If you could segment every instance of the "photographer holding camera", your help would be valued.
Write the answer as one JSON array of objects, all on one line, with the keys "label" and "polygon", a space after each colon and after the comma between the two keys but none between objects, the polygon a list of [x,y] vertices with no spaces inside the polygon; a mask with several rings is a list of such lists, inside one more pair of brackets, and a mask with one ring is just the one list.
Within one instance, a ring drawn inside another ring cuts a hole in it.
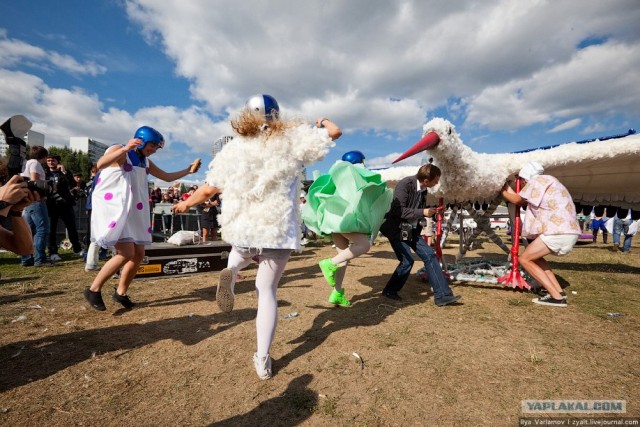
[{"label": "photographer holding camera", "polygon": [[82,252],[82,247],[78,235],[74,210],[75,200],[70,190],[76,185],[73,175],[64,166],[59,155],[48,155],[46,159],[47,166],[46,171],[46,179],[53,183],[55,189],[47,199],[47,205],[50,222],[50,232],[48,242],[49,255],[52,262],[61,261],[61,257],[58,255],[57,226],[59,219],[62,220],[67,230],[69,239],[73,247],[74,254],[80,256]]},{"label": "photographer holding camera", "polygon": [[[47,259],[46,252],[46,247],[49,234],[49,220],[47,207],[45,198],[43,193],[40,193],[41,198],[23,209],[23,217],[33,232],[34,250],[33,254],[23,255],[21,258],[21,265],[27,267],[31,266],[44,267],[49,267],[54,265]],[[41,146],[32,146],[30,152],[30,159],[25,163],[23,171],[21,175],[33,183],[37,183],[42,182],[45,178],[45,172],[43,166],[48,155],[48,150]]]},{"label": "photographer holding camera", "polygon": [[[10,217],[11,221],[11,230],[0,226],[0,247],[6,249],[19,255],[30,255],[33,249],[33,242],[31,230],[29,226],[22,216],[23,209],[28,205],[41,199],[37,192],[28,190],[26,182],[19,176],[14,174],[5,184],[0,187],[0,217]],[[6,176],[6,165],[0,160],[0,175],[2,175],[2,182],[5,182]]]},{"label": "photographer holding camera", "polygon": [[438,306],[443,306],[451,304],[459,300],[461,296],[454,296],[443,273],[438,260],[434,252],[421,237],[422,221],[423,217],[431,217],[437,212],[437,208],[425,208],[425,196],[428,189],[438,184],[441,174],[440,168],[432,164],[425,164],[420,167],[417,174],[405,178],[399,181],[395,188],[390,210],[385,216],[385,220],[380,229],[383,235],[388,238],[393,250],[400,263],[385,286],[383,293],[385,297],[396,300],[402,300],[398,293],[408,279],[414,262],[412,250],[421,258],[425,265],[434,295],[434,303]]}]

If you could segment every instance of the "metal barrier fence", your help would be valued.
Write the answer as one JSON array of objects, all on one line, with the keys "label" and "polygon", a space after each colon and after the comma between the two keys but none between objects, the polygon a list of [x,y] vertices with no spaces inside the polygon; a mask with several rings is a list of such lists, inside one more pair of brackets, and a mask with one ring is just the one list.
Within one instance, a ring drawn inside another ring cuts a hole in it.
[{"label": "metal barrier fence", "polygon": [[[153,241],[165,241],[173,232],[181,230],[200,231],[200,223],[199,216],[194,208],[188,214],[170,215],[162,215],[154,214],[154,208],[151,209],[151,218],[153,230]],[[88,228],[88,217],[86,209],[86,197],[77,198],[74,208],[74,212],[76,220],[76,226],[79,236],[82,243],[87,235],[87,241],[90,231]],[[60,243],[67,238],[65,224],[59,219],[56,231],[57,241]]]}]

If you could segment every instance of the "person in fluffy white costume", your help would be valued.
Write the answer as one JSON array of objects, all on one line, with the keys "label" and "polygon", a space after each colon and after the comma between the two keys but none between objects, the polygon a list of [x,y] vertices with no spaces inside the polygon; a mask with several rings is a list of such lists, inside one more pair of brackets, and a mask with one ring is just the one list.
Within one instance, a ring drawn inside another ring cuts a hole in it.
[{"label": "person in fluffy white costume", "polygon": [[298,197],[301,189],[300,178],[303,166],[322,159],[341,135],[340,129],[327,118],[319,118],[313,127],[298,120],[282,120],[279,116],[279,107],[275,99],[268,95],[256,95],[250,99],[238,117],[230,122],[236,134],[222,149],[210,164],[205,186],[200,187],[184,204],[177,207],[177,212],[187,209],[189,204],[196,204],[216,188],[222,190],[223,207],[219,218],[223,239],[232,245],[227,267],[220,272],[216,301],[222,311],[229,312],[233,309],[236,272],[249,265],[255,257],[259,265],[255,284],[258,297],[258,306],[256,322],[257,338],[257,350],[253,358],[256,371],[261,380],[272,376],[270,350],[277,323],[277,307],[276,290],[292,250],[301,250],[301,221]]}]

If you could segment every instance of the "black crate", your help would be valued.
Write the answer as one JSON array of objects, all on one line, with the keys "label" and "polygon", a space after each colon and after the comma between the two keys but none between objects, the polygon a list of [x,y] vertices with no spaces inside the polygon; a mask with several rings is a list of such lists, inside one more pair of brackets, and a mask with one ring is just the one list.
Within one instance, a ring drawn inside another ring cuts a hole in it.
[{"label": "black crate", "polygon": [[136,279],[163,276],[173,276],[206,272],[219,271],[227,267],[227,260],[232,246],[224,241],[214,241],[200,244],[179,246],[167,243],[154,243],[146,247],[144,258],[135,277]]}]

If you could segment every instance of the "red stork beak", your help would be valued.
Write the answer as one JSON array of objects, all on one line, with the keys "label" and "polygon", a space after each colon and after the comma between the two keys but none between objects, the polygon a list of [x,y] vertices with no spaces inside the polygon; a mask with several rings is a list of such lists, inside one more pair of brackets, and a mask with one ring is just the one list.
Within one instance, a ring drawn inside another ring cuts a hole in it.
[{"label": "red stork beak", "polygon": [[430,149],[436,146],[440,141],[438,133],[432,131],[426,134],[422,139],[392,162],[394,164],[404,159],[414,155],[422,151]]}]

